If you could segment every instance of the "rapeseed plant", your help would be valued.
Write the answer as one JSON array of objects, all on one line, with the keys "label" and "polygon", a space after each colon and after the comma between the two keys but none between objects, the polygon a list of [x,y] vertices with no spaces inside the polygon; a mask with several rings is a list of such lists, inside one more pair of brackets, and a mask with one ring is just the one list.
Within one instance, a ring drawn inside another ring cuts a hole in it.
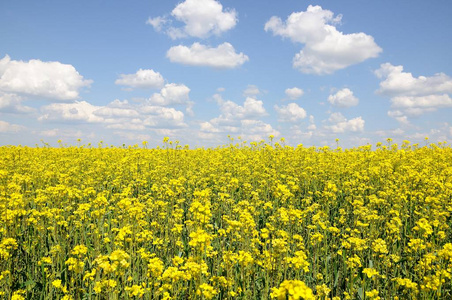
[{"label": "rapeseed plant", "polygon": [[370,145],[349,149],[322,147],[287,146],[271,137],[269,142],[239,142],[215,148],[191,150],[165,138],[163,148],[149,149],[147,143],[128,147],[108,147],[101,142],[97,148],[90,145],[54,148],[0,147],[0,299],[343,299],[452,299],[452,149],[444,143],[421,146],[404,141],[400,148],[389,139],[387,147],[380,142],[373,151]]}]

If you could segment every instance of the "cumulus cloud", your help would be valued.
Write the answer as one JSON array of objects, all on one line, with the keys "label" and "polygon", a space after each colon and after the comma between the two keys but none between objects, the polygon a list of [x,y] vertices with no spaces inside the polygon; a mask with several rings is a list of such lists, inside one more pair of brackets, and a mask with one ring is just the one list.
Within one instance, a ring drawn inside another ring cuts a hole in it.
[{"label": "cumulus cloud", "polygon": [[313,131],[311,130],[316,130],[317,128],[317,126],[315,124],[314,118],[315,119],[313,115],[310,115],[309,118],[309,125],[307,129]]},{"label": "cumulus cloud", "polygon": [[[237,13],[232,9],[224,9],[220,2],[213,0],[187,0],[179,4],[171,11],[171,16],[176,20],[184,23],[184,27],[177,27],[169,26],[165,32],[173,39],[188,37],[206,38],[213,35],[219,35],[235,27],[238,20],[237,17]],[[154,27],[155,31],[161,31],[166,24],[173,23],[165,17],[156,17],[154,18],[149,18],[146,23]]]},{"label": "cumulus cloud", "polygon": [[[156,130],[165,129],[172,130],[188,126],[184,121],[185,116],[183,112],[168,106],[177,105],[184,105],[188,114],[193,114],[192,109],[194,102],[190,101],[189,96],[190,89],[185,84],[168,83],[163,86],[160,91],[155,93],[148,99],[141,101],[136,101],[131,103],[127,100],[122,100],[117,99],[106,105],[99,106],[83,101],[76,101],[72,103],[54,103],[41,107],[38,121],[51,122],[70,123],[74,122],[83,123],[95,123],[104,128],[108,129],[119,130],[120,132],[129,131],[140,131],[148,129]],[[127,84],[131,86],[139,86],[148,85],[150,77],[154,83],[159,82],[161,75],[151,70],[141,70],[148,74],[141,77],[140,71],[135,74],[122,76],[121,84]]]},{"label": "cumulus cloud", "polygon": [[443,73],[438,73],[430,77],[423,76],[415,77],[411,73],[403,71],[403,66],[394,66],[389,63],[385,63],[380,66],[380,68],[374,72],[376,76],[381,79],[379,93],[390,96],[423,96],[437,94],[452,93],[452,78]]},{"label": "cumulus cloud", "polygon": [[76,101],[73,103],[54,103],[41,107],[41,116],[37,119],[40,121],[64,121],[83,122],[92,123],[101,122],[105,119],[101,117],[94,114],[95,111],[101,108],[100,106],[96,106],[89,103],[85,101]]},{"label": "cumulus cloud", "polygon": [[304,92],[302,89],[295,87],[291,88],[289,88],[285,90],[285,93],[287,97],[291,100],[295,100],[303,96]]},{"label": "cumulus cloud", "polygon": [[217,103],[219,104],[221,113],[218,118],[214,119],[214,123],[221,124],[232,124],[239,120],[248,119],[256,119],[263,116],[266,116],[267,114],[262,101],[256,99],[251,97],[247,97],[242,106],[238,104],[229,100],[223,101],[219,95],[217,95]]},{"label": "cumulus cloud", "polygon": [[220,129],[214,126],[212,123],[208,122],[203,122],[201,123],[200,124],[200,130],[204,132],[215,133],[221,132],[220,131]]},{"label": "cumulus cloud", "polygon": [[394,97],[391,99],[393,107],[404,108],[416,108],[423,109],[445,107],[452,107],[452,100],[450,96],[446,94],[441,95],[437,95],[415,96],[402,96]]},{"label": "cumulus cloud", "polygon": [[143,122],[143,124],[149,127],[166,128],[184,127],[188,126],[184,122],[184,113],[173,108],[158,106],[147,105],[140,108],[142,112],[146,117]]},{"label": "cumulus cloud", "polygon": [[45,62],[36,59],[28,61],[21,61],[11,60],[7,54],[4,58],[0,59],[0,91],[22,95],[62,101],[74,100],[79,98],[79,93],[81,88],[90,86],[93,80],[85,80],[72,65],[67,64],[63,64],[59,62]]},{"label": "cumulus cloud", "polygon": [[0,133],[12,133],[20,131],[26,129],[23,126],[9,123],[5,121],[1,121],[0,119]]},{"label": "cumulus cloud", "polygon": [[247,97],[252,96],[256,96],[260,94],[261,92],[257,86],[255,85],[248,85],[246,89],[243,92],[243,96]]},{"label": "cumulus cloud", "polygon": [[[400,128],[395,128],[397,129],[387,130],[379,130],[375,132],[375,134],[382,138],[395,137],[399,137],[406,134],[404,130]],[[424,138],[425,136],[425,135],[421,137]]]},{"label": "cumulus cloud", "polygon": [[36,110],[34,108],[22,105],[22,98],[15,94],[2,94],[0,91],[0,112],[10,113],[17,114],[24,114],[32,112]]},{"label": "cumulus cloud", "polygon": [[386,114],[391,117],[395,119],[401,124],[405,125],[409,125],[410,123],[407,116],[402,111],[398,110],[391,110]]},{"label": "cumulus cloud", "polygon": [[266,123],[258,118],[268,115],[263,105],[263,101],[251,97],[247,97],[242,106],[229,100],[223,100],[221,96],[217,94],[213,97],[220,109],[220,114],[218,117],[214,118],[209,121],[200,123],[200,132],[199,137],[205,139],[214,139],[221,140],[221,138],[229,134],[236,136],[241,136],[245,139],[250,140],[258,140],[265,139],[270,135],[279,136],[279,131],[275,130],[271,125]]},{"label": "cumulus cloud", "polygon": [[290,127],[290,136],[288,136],[288,138],[297,143],[301,143],[299,142],[302,141],[310,140],[314,137],[318,138],[324,136],[324,133],[319,131],[313,131],[316,129],[314,125],[314,129],[308,127],[307,129],[309,129],[307,131],[299,125],[294,125]]},{"label": "cumulus cloud", "polygon": [[116,100],[109,104],[94,111],[93,114],[100,117],[104,118],[104,123],[109,125],[105,126],[110,129],[133,130],[143,130],[147,128],[174,128],[185,127],[187,126],[184,120],[184,113],[174,108],[151,104],[150,100],[143,103],[131,104],[126,100],[122,101]]},{"label": "cumulus cloud", "polygon": [[189,100],[189,95],[190,89],[183,84],[168,83],[162,88],[159,93],[155,93],[149,98],[148,102],[151,104],[165,106],[177,104],[186,104]]},{"label": "cumulus cloud", "polygon": [[133,141],[147,141],[151,139],[151,136],[147,134],[140,134],[129,132],[120,131],[116,131],[113,133],[121,138],[122,138]]},{"label": "cumulus cloud", "polygon": [[119,130],[138,131],[144,130],[147,128],[167,128],[171,129],[185,127],[188,125],[184,122],[184,113],[174,108],[155,105],[148,102],[142,103],[132,104],[127,101],[116,100],[105,106],[96,106],[84,101],[71,103],[54,103],[41,108],[41,114],[38,120],[42,121],[65,122],[94,123],[100,124],[106,128]]},{"label": "cumulus cloud", "polygon": [[162,30],[163,26],[169,22],[169,20],[165,17],[157,16],[159,17],[149,18],[146,22],[146,24],[153,26],[153,27],[155,31],[159,32]]},{"label": "cumulus cloud", "polygon": [[367,59],[377,57],[382,50],[374,41],[373,37],[362,32],[358,33],[345,34],[337,30],[335,25],[340,23],[342,16],[339,15],[335,17],[333,12],[324,9],[320,6],[315,6],[309,5],[306,11],[295,12],[290,15],[284,23],[279,17],[274,16],[266,23],[264,29],[284,38],[288,38],[295,42],[304,44],[304,48],[300,52],[296,54],[293,60],[293,67],[298,69],[304,73],[321,75],[324,74],[330,74],[336,71],[364,61]]},{"label": "cumulus cloud", "polygon": [[380,87],[377,93],[390,97],[393,110],[387,113],[388,115],[395,118],[399,121],[406,122],[406,116],[417,116],[427,112],[431,112],[443,107],[452,107],[452,78],[443,73],[438,73],[430,77],[423,76],[415,77],[411,73],[403,71],[403,66],[394,66],[390,63],[386,63],[381,65],[379,69],[375,71],[375,75],[382,80],[380,83]]},{"label": "cumulus cloud", "polygon": [[242,53],[236,53],[234,48],[231,44],[226,42],[214,48],[195,42],[189,47],[181,45],[171,47],[167,52],[166,56],[170,59],[171,62],[194,66],[206,66],[210,67],[231,69],[240,66],[249,60],[248,56]]},{"label": "cumulus cloud", "polygon": [[325,126],[326,129],[330,130],[334,133],[355,132],[363,132],[364,130],[365,121],[360,117],[354,118],[349,120],[344,117],[341,113],[337,112],[331,114],[329,119],[327,120],[332,124],[328,126]]},{"label": "cumulus cloud", "polygon": [[280,132],[274,129],[271,125],[260,120],[241,120],[241,136],[247,139],[255,141],[262,140],[266,140],[271,134],[275,137],[280,136]]},{"label": "cumulus cloud", "polygon": [[127,120],[118,120],[115,122],[107,125],[106,128],[133,131],[141,131],[146,129],[146,127],[144,124],[142,119],[136,118],[135,119]]},{"label": "cumulus cloud", "polygon": [[305,110],[301,107],[299,106],[295,103],[290,103],[287,105],[279,107],[280,106],[276,105],[274,107],[277,112],[279,117],[279,121],[284,122],[296,122],[302,119],[306,118],[307,115]]},{"label": "cumulus cloud", "polygon": [[66,129],[54,128],[54,129],[39,131],[39,135],[46,137],[58,137],[59,139],[64,138],[69,138],[73,140],[76,138],[94,138],[96,134],[92,133],[89,134],[85,133],[84,133],[80,130],[70,129]]},{"label": "cumulus cloud", "polygon": [[94,111],[93,112],[94,115],[106,118],[114,118],[118,117],[123,118],[130,118],[137,117],[139,116],[139,112],[135,109],[129,108],[119,108],[106,106],[98,109]]},{"label": "cumulus cloud", "polygon": [[241,136],[244,140],[256,141],[265,140],[271,135],[276,137],[280,136],[280,132],[272,127],[271,125],[260,120],[256,120],[244,119],[239,122],[236,126],[223,126],[216,124],[214,120],[212,121],[204,122],[200,124],[200,137],[209,139],[214,138],[222,137],[226,135]]},{"label": "cumulus cloud", "polygon": [[140,69],[134,74],[121,74],[119,79],[115,80],[115,84],[119,85],[128,86],[134,88],[161,88],[164,84],[164,79],[160,73],[155,71],[151,69]]},{"label": "cumulus cloud", "polygon": [[328,100],[332,105],[340,107],[349,107],[358,105],[359,101],[359,99],[353,95],[353,93],[350,89],[346,88],[344,88],[333,94],[328,97]]}]

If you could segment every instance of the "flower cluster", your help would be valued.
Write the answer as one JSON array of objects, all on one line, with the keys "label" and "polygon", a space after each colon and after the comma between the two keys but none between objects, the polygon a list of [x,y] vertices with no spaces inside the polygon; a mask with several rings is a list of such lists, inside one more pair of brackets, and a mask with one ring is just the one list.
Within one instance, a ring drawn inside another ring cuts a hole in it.
[{"label": "flower cluster", "polygon": [[164,148],[115,147],[84,145],[56,148],[0,147],[0,299],[308,299],[452,299],[452,149],[444,143],[422,146],[409,144],[366,146],[350,149],[319,147],[290,147],[276,141],[231,144],[211,149],[188,149],[166,139]]}]

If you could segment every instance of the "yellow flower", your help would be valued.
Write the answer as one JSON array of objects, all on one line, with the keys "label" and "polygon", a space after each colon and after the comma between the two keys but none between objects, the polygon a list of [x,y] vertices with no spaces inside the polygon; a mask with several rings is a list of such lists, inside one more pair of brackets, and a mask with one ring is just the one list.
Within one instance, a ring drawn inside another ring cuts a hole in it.
[{"label": "yellow flower", "polygon": [[193,232],[189,235],[191,239],[189,243],[189,245],[196,249],[198,249],[201,251],[203,251],[209,246],[212,239],[212,236],[207,233],[202,229],[198,229],[197,231]]},{"label": "yellow flower", "polygon": [[353,269],[362,266],[360,257],[355,254],[353,257],[349,257],[347,260],[347,264],[349,268]]},{"label": "yellow flower", "polygon": [[23,295],[27,294],[25,290],[18,290],[14,292],[11,298],[11,300],[25,300],[25,297]]},{"label": "yellow flower", "polygon": [[323,297],[327,297],[331,290],[326,284],[321,284],[323,285],[316,285],[316,291],[318,296]]},{"label": "yellow flower", "polygon": [[84,245],[76,245],[71,252],[72,255],[82,257],[80,256],[84,256],[87,252],[88,248]]},{"label": "yellow flower", "polygon": [[134,285],[130,287],[125,287],[125,290],[129,292],[129,296],[131,297],[133,296],[137,296],[138,298],[142,298],[145,292],[145,290],[142,286],[138,285]]},{"label": "yellow flower", "polygon": [[366,297],[370,297],[368,298],[378,300],[382,299],[378,296],[379,294],[378,290],[375,289],[371,291],[366,291],[365,293]]},{"label": "yellow flower", "polygon": [[313,300],[315,299],[314,295],[312,291],[303,281],[295,280],[285,280],[280,284],[279,288],[273,288],[270,296],[279,300],[283,300],[288,298],[290,300],[299,300],[297,299]]},{"label": "yellow flower", "polygon": [[386,243],[383,239],[379,238],[372,242],[372,248],[376,253],[387,254],[388,252]]},{"label": "yellow flower", "polygon": [[288,262],[296,269],[303,269],[305,273],[306,272],[309,272],[309,262],[307,258],[307,256],[304,251],[300,250],[301,251],[296,251],[294,257],[287,257],[285,258],[287,262]]},{"label": "yellow flower", "polygon": [[405,288],[408,289],[416,290],[418,285],[417,283],[411,281],[410,279],[406,278],[394,278],[393,281],[396,281],[397,285]]},{"label": "yellow flower", "polygon": [[195,294],[205,297],[205,299],[212,299],[218,292],[210,285],[206,283],[200,285]]},{"label": "yellow flower", "polygon": [[68,270],[73,271],[76,273],[80,273],[82,272],[85,265],[85,263],[84,262],[73,257],[71,257],[66,260],[65,264],[68,265]]},{"label": "yellow flower", "polygon": [[362,272],[362,273],[366,274],[368,278],[372,278],[374,276],[378,276],[379,274],[380,273],[376,270],[372,268],[364,268]]},{"label": "yellow flower", "polygon": [[52,285],[56,288],[60,288],[63,286],[61,285],[62,281],[60,280],[54,280],[52,283]]},{"label": "yellow flower", "polygon": [[157,258],[152,258],[149,260],[148,267],[148,277],[157,277],[161,275],[163,271],[164,267],[164,265],[162,261],[159,258],[155,257]]}]

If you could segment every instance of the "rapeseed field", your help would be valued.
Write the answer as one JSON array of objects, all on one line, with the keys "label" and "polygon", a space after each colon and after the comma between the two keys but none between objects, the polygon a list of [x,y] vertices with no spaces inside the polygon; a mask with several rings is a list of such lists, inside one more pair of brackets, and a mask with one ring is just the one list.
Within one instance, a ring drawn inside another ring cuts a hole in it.
[{"label": "rapeseed field", "polygon": [[0,147],[0,299],[334,299],[452,299],[452,149],[446,143],[413,145],[406,141],[400,146],[390,141],[351,149],[321,147],[285,146],[283,139],[277,142],[271,138],[268,142],[250,143],[232,140],[229,145],[206,149],[191,149],[165,139],[162,148],[148,149],[146,144],[127,147],[111,147],[103,144],[53,147],[33,147],[11,146]]}]

